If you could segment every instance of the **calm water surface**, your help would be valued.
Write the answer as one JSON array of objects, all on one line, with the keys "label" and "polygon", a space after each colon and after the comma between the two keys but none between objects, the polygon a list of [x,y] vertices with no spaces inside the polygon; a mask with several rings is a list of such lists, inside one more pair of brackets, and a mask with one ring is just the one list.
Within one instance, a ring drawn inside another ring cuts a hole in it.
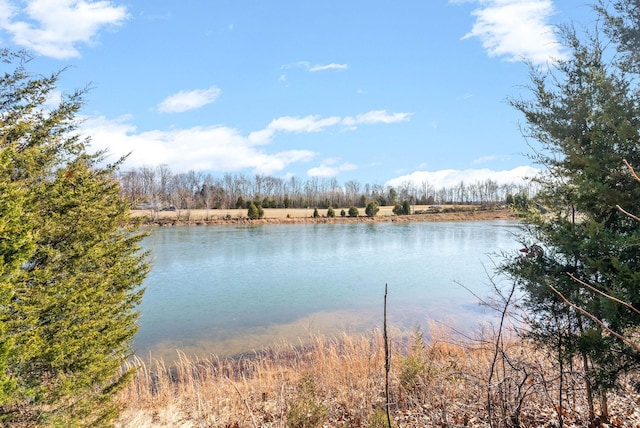
[{"label": "calm water surface", "polygon": [[410,327],[434,319],[465,326],[472,325],[484,315],[473,296],[461,284],[483,296],[489,293],[487,270],[491,271],[494,261],[500,261],[499,252],[516,250],[516,224],[511,222],[493,221],[489,222],[423,223],[300,224],[247,227],[219,226],[156,228],[143,244],[153,252],[153,269],[145,282],[146,290],[141,309],[140,329],[133,343],[139,355],[175,359],[177,349],[187,354],[228,356],[260,349],[283,341],[296,343],[316,333],[335,334],[344,331],[359,332],[381,327],[385,282],[389,287],[388,310],[390,322],[400,327]]}]

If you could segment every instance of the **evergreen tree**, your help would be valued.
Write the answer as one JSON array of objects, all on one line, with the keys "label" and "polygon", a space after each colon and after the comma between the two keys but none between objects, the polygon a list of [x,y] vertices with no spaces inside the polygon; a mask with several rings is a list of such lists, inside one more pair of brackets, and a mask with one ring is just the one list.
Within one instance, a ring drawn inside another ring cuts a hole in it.
[{"label": "evergreen tree", "polygon": [[373,217],[378,213],[379,209],[378,204],[375,202],[372,202],[368,203],[365,209],[365,214],[369,217]]},{"label": "evergreen tree", "polygon": [[327,211],[327,217],[331,218],[335,217],[335,211],[330,205]]},{"label": "evergreen tree", "polygon": [[121,195],[119,185],[114,176],[117,165],[101,167],[101,154],[89,155],[85,148],[86,142],[73,133],[76,128],[75,116],[82,104],[82,91],[67,97],[55,108],[47,110],[44,106],[55,87],[59,74],[34,79],[26,70],[27,55],[5,51],[0,53],[4,66],[15,68],[0,76],[0,276],[1,295],[0,318],[0,387],[0,421],[9,424],[40,424],[62,426],[105,425],[118,414],[114,396],[129,378],[130,373],[121,371],[123,361],[132,354],[131,341],[137,329],[138,307],[143,292],[140,286],[148,270],[147,256],[138,249],[142,236],[131,223],[128,205]]},{"label": "evergreen tree", "polygon": [[[12,154],[10,149],[0,150],[0,307],[5,308],[10,304],[15,288],[14,281],[21,267],[27,260],[32,251],[34,246],[30,223],[25,211],[26,190],[11,180],[11,164]],[[3,320],[0,324],[0,403],[5,403],[10,401],[16,386],[15,379],[10,374],[11,367],[9,361],[9,357],[14,351],[14,338],[9,333],[7,323],[2,313]]]},{"label": "evergreen tree", "polygon": [[402,206],[402,213],[405,215],[410,215],[411,213],[411,206],[409,201],[408,200],[404,200]]},{"label": "evergreen tree", "polygon": [[348,211],[349,218],[350,217],[358,217],[359,215],[359,211],[357,207],[353,206],[351,206]]},{"label": "evergreen tree", "polygon": [[250,202],[248,206],[248,210],[247,215],[249,219],[258,219],[260,216],[258,208],[254,202]]},{"label": "evergreen tree", "polygon": [[[544,207],[545,215],[535,210],[525,211],[526,226],[524,255],[513,258],[504,267],[525,292],[525,303],[530,315],[531,337],[554,350],[561,363],[580,357],[587,375],[586,391],[591,404],[593,391],[600,391],[605,398],[606,391],[614,386],[620,374],[640,367],[640,356],[624,343],[603,331],[602,324],[621,334],[640,325],[640,317],[629,309],[583,287],[580,282],[586,283],[609,295],[640,308],[640,260],[637,249],[640,244],[640,225],[618,210],[617,205],[636,213],[640,211],[640,188],[623,165],[623,158],[635,166],[640,165],[640,109],[636,77],[615,52],[607,50],[607,46],[620,46],[621,39],[605,41],[603,34],[580,35],[571,27],[562,27],[561,32],[571,57],[557,63],[551,71],[531,70],[533,100],[511,100],[512,105],[523,113],[527,121],[526,136],[536,139],[542,146],[533,157],[546,171],[537,180],[540,186],[535,203]],[[599,323],[575,310],[577,306],[599,319]],[[594,419],[592,403],[589,418]],[[530,208],[528,201],[524,199],[525,208]],[[565,304],[564,297],[575,307]]]}]

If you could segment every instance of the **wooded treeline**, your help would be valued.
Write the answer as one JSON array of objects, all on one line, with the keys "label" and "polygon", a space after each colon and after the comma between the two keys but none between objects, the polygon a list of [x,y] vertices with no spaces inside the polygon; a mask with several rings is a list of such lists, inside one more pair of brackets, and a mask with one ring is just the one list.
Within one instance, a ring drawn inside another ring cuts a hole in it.
[{"label": "wooded treeline", "polygon": [[186,173],[173,173],[167,165],[135,167],[119,175],[122,189],[127,198],[135,205],[161,209],[169,207],[180,209],[216,209],[245,208],[248,201],[260,202],[263,208],[320,208],[358,206],[365,207],[368,202],[376,202],[381,206],[388,206],[407,201],[412,204],[426,205],[437,204],[479,204],[502,203],[511,195],[524,194],[531,196],[534,192],[533,184],[499,184],[493,179],[471,182],[460,182],[452,187],[436,188],[426,180],[418,185],[408,181],[396,188],[379,184],[361,183],[352,179],[341,185],[336,178],[325,178],[313,177],[303,180],[295,176],[287,179],[263,175],[225,174],[221,177],[216,177],[211,174],[192,170]]}]

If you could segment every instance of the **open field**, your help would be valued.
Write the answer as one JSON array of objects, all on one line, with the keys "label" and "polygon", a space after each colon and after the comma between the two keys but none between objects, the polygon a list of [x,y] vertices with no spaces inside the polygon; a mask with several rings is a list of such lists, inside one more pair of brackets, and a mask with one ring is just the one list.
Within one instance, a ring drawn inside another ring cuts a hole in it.
[{"label": "open field", "polygon": [[169,211],[133,210],[132,216],[145,218],[147,223],[160,225],[195,224],[232,224],[245,223],[260,224],[283,223],[326,223],[388,221],[460,221],[483,220],[515,219],[514,213],[510,210],[505,208],[487,209],[476,206],[446,206],[436,209],[418,205],[411,208],[415,212],[424,212],[420,214],[404,215],[398,216],[392,213],[392,206],[382,206],[376,216],[371,218],[364,215],[364,208],[359,209],[360,217],[341,217],[339,212],[343,209],[347,212],[349,208],[335,208],[336,217],[332,218],[326,217],[326,210],[318,210],[320,217],[313,218],[314,209],[282,208],[267,208],[262,219],[251,220],[247,218],[247,209],[191,210]]},{"label": "open field", "polygon": [[[361,335],[344,335],[336,338],[314,337],[308,346],[282,345],[238,359],[221,360],[213,356],[208,359],[197,359],[181,354],[172,369],[162,361],[135,361],[132,365],[139,367],[132,384],[120,395],[124,411],[119,420],[117,427],[301,427],[386,427],[385,402],[385,357],[382,331]],[[418,331],[408,338],[396,331],[391,333],[391,352],[389,382],[389,404],[394,426],[406,428],[440,427],[554,427],[561,420],[565,426],[586,426],[587,406],[584,397],[584,381],[579,370],[565,374],[565,395],[562,407],[557,405],[557,367],[552,359],[529,344],[514,338],[501,340],[498,350],[495,336],[490,328],[481,329],[473,336],[462,340],[440,326],[432,325],[427,342]],[[610,420],[599,427],[640,427],[640,395],[633,386],[634,378],[627,378],[619,390],[609,396]]]}]

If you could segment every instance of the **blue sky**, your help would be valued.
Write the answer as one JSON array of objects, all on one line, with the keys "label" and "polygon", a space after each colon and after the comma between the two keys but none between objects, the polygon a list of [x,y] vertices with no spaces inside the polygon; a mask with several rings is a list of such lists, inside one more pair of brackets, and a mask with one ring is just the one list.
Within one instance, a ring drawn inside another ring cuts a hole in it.
[{"label": "blue sky", "polygon": [[509,97],[527,96],[528,71],[523,58],[541,67],[564,54],[554,35],[554,25],[571,21],[587,23],[591,13],[588,4],[573,0],[411,0],[392,2],[377,0],[294,0],[150,1],[0,0],[0,46],[29,49],[35,56],[29,69],[44,74],[67,67],[60,81],[61,93],[91,85],[82,114],[82,132],[91,137],[94,149],[108,148],[113,157],[131,152],[125,168],[166,163],[173,171],[203,170],[220,176],[228,172],[302,178],[317,177],[374,184],[430,181],[435,187],[490,178],[500,181],[517,181],[517,177],[531,173],[531,162],[523,155],[531,151],[518,129],[523,117],[506,103]]}]

